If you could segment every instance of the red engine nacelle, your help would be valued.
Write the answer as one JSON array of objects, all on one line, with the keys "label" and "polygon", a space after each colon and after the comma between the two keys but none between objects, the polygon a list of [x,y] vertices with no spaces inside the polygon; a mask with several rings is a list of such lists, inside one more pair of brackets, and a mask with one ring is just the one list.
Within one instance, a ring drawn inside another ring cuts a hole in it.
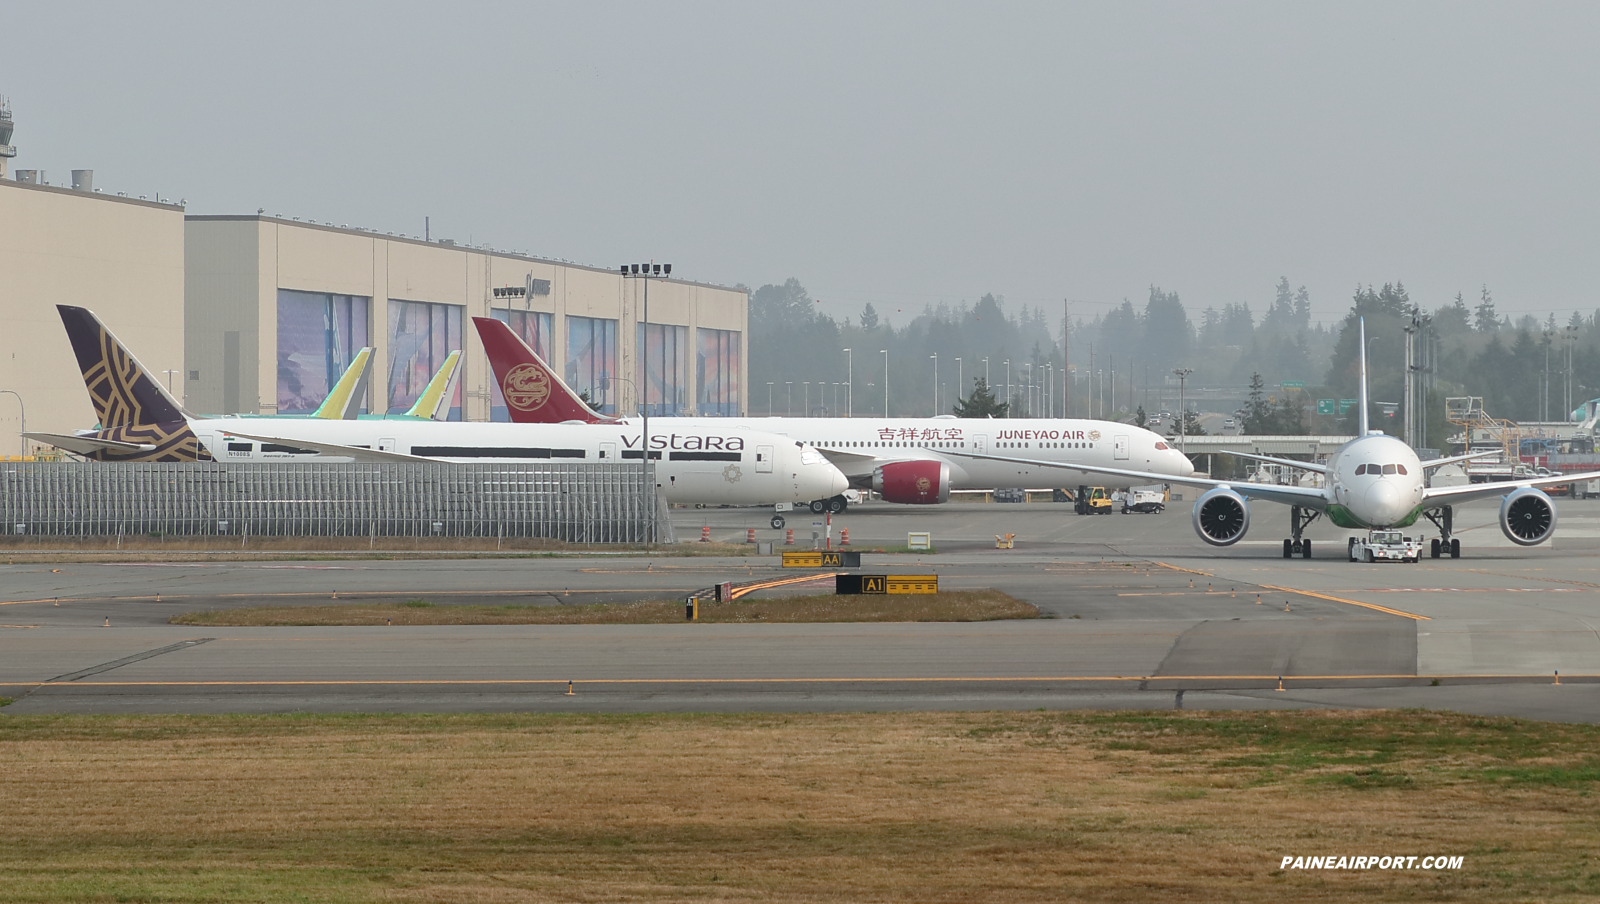
[{"label": "red engine nacelle", "polygon": [[948,502],[950,486],[950,471],[948,463],[928,460],[890,463],[876,468],[873,474],[872,489],[886,501],[903,504],[935,504]]}]

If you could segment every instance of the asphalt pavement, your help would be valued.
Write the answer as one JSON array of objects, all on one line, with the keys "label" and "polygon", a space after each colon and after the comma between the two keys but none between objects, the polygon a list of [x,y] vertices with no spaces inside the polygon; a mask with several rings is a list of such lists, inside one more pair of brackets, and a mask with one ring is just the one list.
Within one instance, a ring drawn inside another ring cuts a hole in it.
[{"label": "asphalt pavement", "polygon": [[[1554,544],[1525,550],[1503,540],[1490,502],[1458,509],[1464,558],[1366,566],[1343,560],[1345,533],[1323,522],[1312,525],[1313,559],[1281,558],[1287,512],[1258,504],[1246,541],[1224,550],[1201,544],[1189,524],[1191,496],[1158,515],[1075,516],[1065,504],[865,505],[833,518],[791,513],[797,548],[810,548],[812,528],[836,542],[847,527],[853,548],[904,547],[909,531],[931,532],[935,554],[863,553],[863,572],[938,574],[946,589],[995,587],[1039,606],[1045,618],[1023,621],[897,624],[683,624],[636,626],[464,626],[355,628],[195,628],[167,624],[174,614],[201,609],[423,599],[439,604],[569,604],[677,597],[720,581],[785,576],[775,557],[587,556],[583,557],[166,563],[138,559],[106,564],[0,565],[0,694],[18,699],[4,713],[93,712],[843,710],[1041,708],[1268,708],[1431,707],[1487,714],[1600,722],[1600,501],[1559,500],[1561,522]],[[739,542],[750,528],[781,545],[786,533],[766,527],[771,512],[757,509],[677,509],[678,534]],[[1016,549],[994,549],[994,534],[1016,534]],[[816,583],[768,593],[817,592]]]}]

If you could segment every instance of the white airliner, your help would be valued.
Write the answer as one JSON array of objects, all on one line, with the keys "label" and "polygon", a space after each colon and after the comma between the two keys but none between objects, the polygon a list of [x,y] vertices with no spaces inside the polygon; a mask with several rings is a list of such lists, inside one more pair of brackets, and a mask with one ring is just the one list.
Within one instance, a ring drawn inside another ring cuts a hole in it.
[{"label": "white airliner", "polygon": [[[1283,540],[1283,556],[1311,557],[1311,542],[1302,536],[1306,526],[1324,514],[1338,527],[1363,530],[1405,528],[1424,516],[1438,527],[1441,536],[1431,541],[1430,556],[1460,557],[1460,540],[1453,536],[1453,506],[1501,495],[1499,519],[1503,532],[1515,544],[1529,546],[1542,543],[1554,533],[1558,515],[1551,498],[1537,487],[1600,477],[1600,472],[1484,484],[1431,488],[1424,483],[1426,469],[1485,456],[1479,453],[1421,461],[1411,447],[1399,439],[1369,429],[1364,319],[1360,320],[1360,436],[1338,447],[1324,465],[1243,453],[1234,454],[1323,474],[1327,478],[1322,489],[1188,478],[1167,478],[1155,473],[1085,466],[1081,470],[1145,482],[1161,480],[1211,488],[1197,499],[1191,519],[1200,538],[1213,546],[1230,546],[1243,538],[1250,524],[1249,500],[1258,499],[1291,506],[1291,538]],[[980,455],[965,451],[952,453],[959,457],[1001,461],[1021,461],[1008,456]]]},{"label": "white airliner", "polygon": [[[425,419],[340,419],[237,416],[202,418],[188,414],[91,312],[84,308],[58,306],[100,423],[100,429],[71,434],[30,433],[29,437],[96,460],[172,462],[217,461],[287,461],[600,462],[643,460],[639,427],[624,422],[600,425],[542,425],[442,422]],[[842,492],[849,485],[844,475],[816,450],[792,439],[716,419],[677,423],[650,434],[658,484],[669,502],[768,505],[801,503]]]},{"label": "white airliner", "polygon": [[[1172,481],[1194,473],[1191,461],[1154,432],[1122,423],[1075,419],[959,419],[949,415],[929,418],[715,418],[708,422],[736,424],[788,436],[816,447],[844,472],[853,487],[874,489],[884,500],[909,505],[947,502],[951,489],[988,489],[996,487],[1076,487],[1088,483],[1122,487]],[[486,318],[473,318],[514,421],[524,423],[611,423],[617,420],[595,413],[503,322]],[[813,512],[842,512],[847,504],[842,494],[810,500]],[[697,421],[691,418],[652,417],[652,434],[673,424]],[[1116,469],[1142,469],[1140,479],[1123,478]],[[1014,458],[999,458],[1000,453],[1032,453]],[[782,516],[773,517],[773,526],[782,526]]]}]

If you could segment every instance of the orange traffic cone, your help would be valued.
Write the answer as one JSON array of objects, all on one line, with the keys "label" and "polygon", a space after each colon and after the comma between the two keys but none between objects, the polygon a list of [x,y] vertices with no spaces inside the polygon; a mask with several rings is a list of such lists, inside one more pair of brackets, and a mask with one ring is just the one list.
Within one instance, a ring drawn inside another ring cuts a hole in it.
[{"label": "orange traffic cone", "polygon": [[756,533],[754,528],[747,528],[747,544],[754,544],[757,542],[756,537]]},{"label": "orange traffic cone", "polygon": [[784,545],[795,545],[793,528],[786,531],[786,537]]},{"label": "orange traffic cone", "polygon": [[841,547],[850,545],[849,534],[847,528],[841,528],[841,534],[840,545]]},{"label": "orange traffic cone", "polygon": [[708,525],[702,527],[702,534],[699,542],[710,542],[710,529]]}]

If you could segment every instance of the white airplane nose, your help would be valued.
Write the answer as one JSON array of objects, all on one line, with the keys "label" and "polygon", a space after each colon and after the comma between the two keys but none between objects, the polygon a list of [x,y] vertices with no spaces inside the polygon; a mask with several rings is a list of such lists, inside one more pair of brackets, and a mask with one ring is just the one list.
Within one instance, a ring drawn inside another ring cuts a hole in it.
[{"label": "white airplane nose", "polygon": [[1370,488],[1364,496],[1370,522],[1377,524],[1388,524],[1398,520],[1406,512],[1406,504],[1398,487],[1386,480],[1378,480]]}]

